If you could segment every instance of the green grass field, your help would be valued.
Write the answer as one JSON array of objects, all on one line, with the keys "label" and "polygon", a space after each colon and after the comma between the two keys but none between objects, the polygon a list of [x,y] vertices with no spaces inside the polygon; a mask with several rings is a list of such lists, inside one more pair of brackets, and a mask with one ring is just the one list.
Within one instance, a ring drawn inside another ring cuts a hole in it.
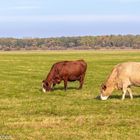
[{"label": "green grass field", "polygon": [[[126,61],[140,61],[140,51],[61,51],[45,52],[1,52],[0,55],[0,140],[4,137],[8,139],[23,140],[140,140],[140,88],[133,87],[134,100],[130,100],[128,96],[123,102],[121,99],[122,94],[121,91],[115,91],[107,101],[102,101],[94,98],[99,95],[100,84],[104,81],[114,65]],[[68,83],[68,89],[65,93],[63,89],[63,83],[56,86],[54,91],[45,94],[41,90],[41,82],[47,75],[53,63],[63,60],[75,60],[78,59],[83,59],[88,63],[88,67],[83,88],[82,90],[75,89],[79,86],[79,82]]]}]

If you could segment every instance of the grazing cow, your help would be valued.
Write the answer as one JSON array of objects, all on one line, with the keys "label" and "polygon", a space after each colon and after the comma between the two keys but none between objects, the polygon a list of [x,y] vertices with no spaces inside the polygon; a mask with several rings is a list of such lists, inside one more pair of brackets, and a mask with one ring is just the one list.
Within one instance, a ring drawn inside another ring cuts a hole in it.
[{"label": "grazing cow", "polygon": [[78,80],[80,83],[79,89],[81,89],[83,85],[85,75],[87,67],[87,65],[85,61],[83,60],[78,60],[76,61],[63,61],[55,63],[52,67],[46,79],[44,80],[43,80],[42,84],[42,88],[44,92],[49,91],[51,91],[53,86],[54,87],[57,83],[58,85],[63,79],[64,83],[64,88],[66,91],[67,87],[67,81],[74,81]]},{"label": "grazing cow", "polygon": [[121,89],[123,91],[122,100],[126,99],[125,98],[126,93],[128,92],[130,96],[131,99],[133,99],[132,91],[131,90],[131,86],[140,86],[140,62],[127,62],[123,63],[116,65],[113,69],[111,73],[107,79],[104,84],[102,84],[101,88],[101,92],[100,96],[101,100],[105,100],[110,96],[114,89]]}]

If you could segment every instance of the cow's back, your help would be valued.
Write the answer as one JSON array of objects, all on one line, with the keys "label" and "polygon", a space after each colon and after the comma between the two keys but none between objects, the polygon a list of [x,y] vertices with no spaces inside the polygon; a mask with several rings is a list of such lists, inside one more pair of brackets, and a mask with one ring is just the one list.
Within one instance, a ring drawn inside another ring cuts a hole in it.
[{"label": "cow's back", "polygon": [[57,63],[55,67],[57,72],[61,75],[59,76],[62,76],[67,75],[65,76],[73,75],[78,76],[86,72],[87,66],[87,65],[84,60],[79,60],[75,61],[65,61]]},{"label": "cow's back", "polygon": [[80,60],[76,61],[73,61],[66,63],[67,64],[63,67],[65,71],[66,70],[69,74],[71,74],[79,75],[85,72],[87,67],[86,63],[84,61]]},{"label": "cow's back", "polygon": [[140,62],[125,62],[127,63],[122,63],[118,65],[117,65],[115,69],[117,70],[117,79],[122,81],[125,82],[127,80],[129,80],[131,84],[138,85],[140,85]]}]

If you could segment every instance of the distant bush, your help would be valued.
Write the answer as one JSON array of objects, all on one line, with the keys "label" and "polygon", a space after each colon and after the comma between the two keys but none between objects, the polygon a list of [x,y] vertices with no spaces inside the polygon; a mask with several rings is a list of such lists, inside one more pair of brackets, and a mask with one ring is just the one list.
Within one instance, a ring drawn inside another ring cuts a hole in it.
[{"label": "distant bush", "polygon": [[101,48],[108,49],[117,49],[115,48],[124,49],[140,49],[140,35],[108,35],[104,36],[92,36],[74,37],[67,37],[49,38],[25,38],[21,39],[13,38],[0,38],[0,50],[8,51],[15,50],[52,50],[77,49],[103,49]]}]

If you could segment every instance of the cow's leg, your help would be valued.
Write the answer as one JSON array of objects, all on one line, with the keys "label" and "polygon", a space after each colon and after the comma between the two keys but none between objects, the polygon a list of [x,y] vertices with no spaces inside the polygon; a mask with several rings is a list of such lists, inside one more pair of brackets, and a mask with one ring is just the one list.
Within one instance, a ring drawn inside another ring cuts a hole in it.
[{"label": "cow's leg", "polygon": [[54,89],[54,88],[56,84],[53,83],[52,89]]},{"label": "cow's leg", "polygon": [[79,82],[80,84],[78,89],[82,89],[83,84],[84,82],[84,78],[85,74],[83,74],[80,78]]},{"label": "cow's leg", "polygon": [[64,79],[64,89],[67,90],[67,79]]},{"label": "cow's leg", "polygon": [[125,98],[125,96],[127,92],[127,86],[125,85],[123,85],[123,91],[122,100],[126,99]]},{"label": "cow's leg", "polygon": [[131,99],[133,99],[132,91],[130,87],[128,87],[127,90],[129,93]]}]

